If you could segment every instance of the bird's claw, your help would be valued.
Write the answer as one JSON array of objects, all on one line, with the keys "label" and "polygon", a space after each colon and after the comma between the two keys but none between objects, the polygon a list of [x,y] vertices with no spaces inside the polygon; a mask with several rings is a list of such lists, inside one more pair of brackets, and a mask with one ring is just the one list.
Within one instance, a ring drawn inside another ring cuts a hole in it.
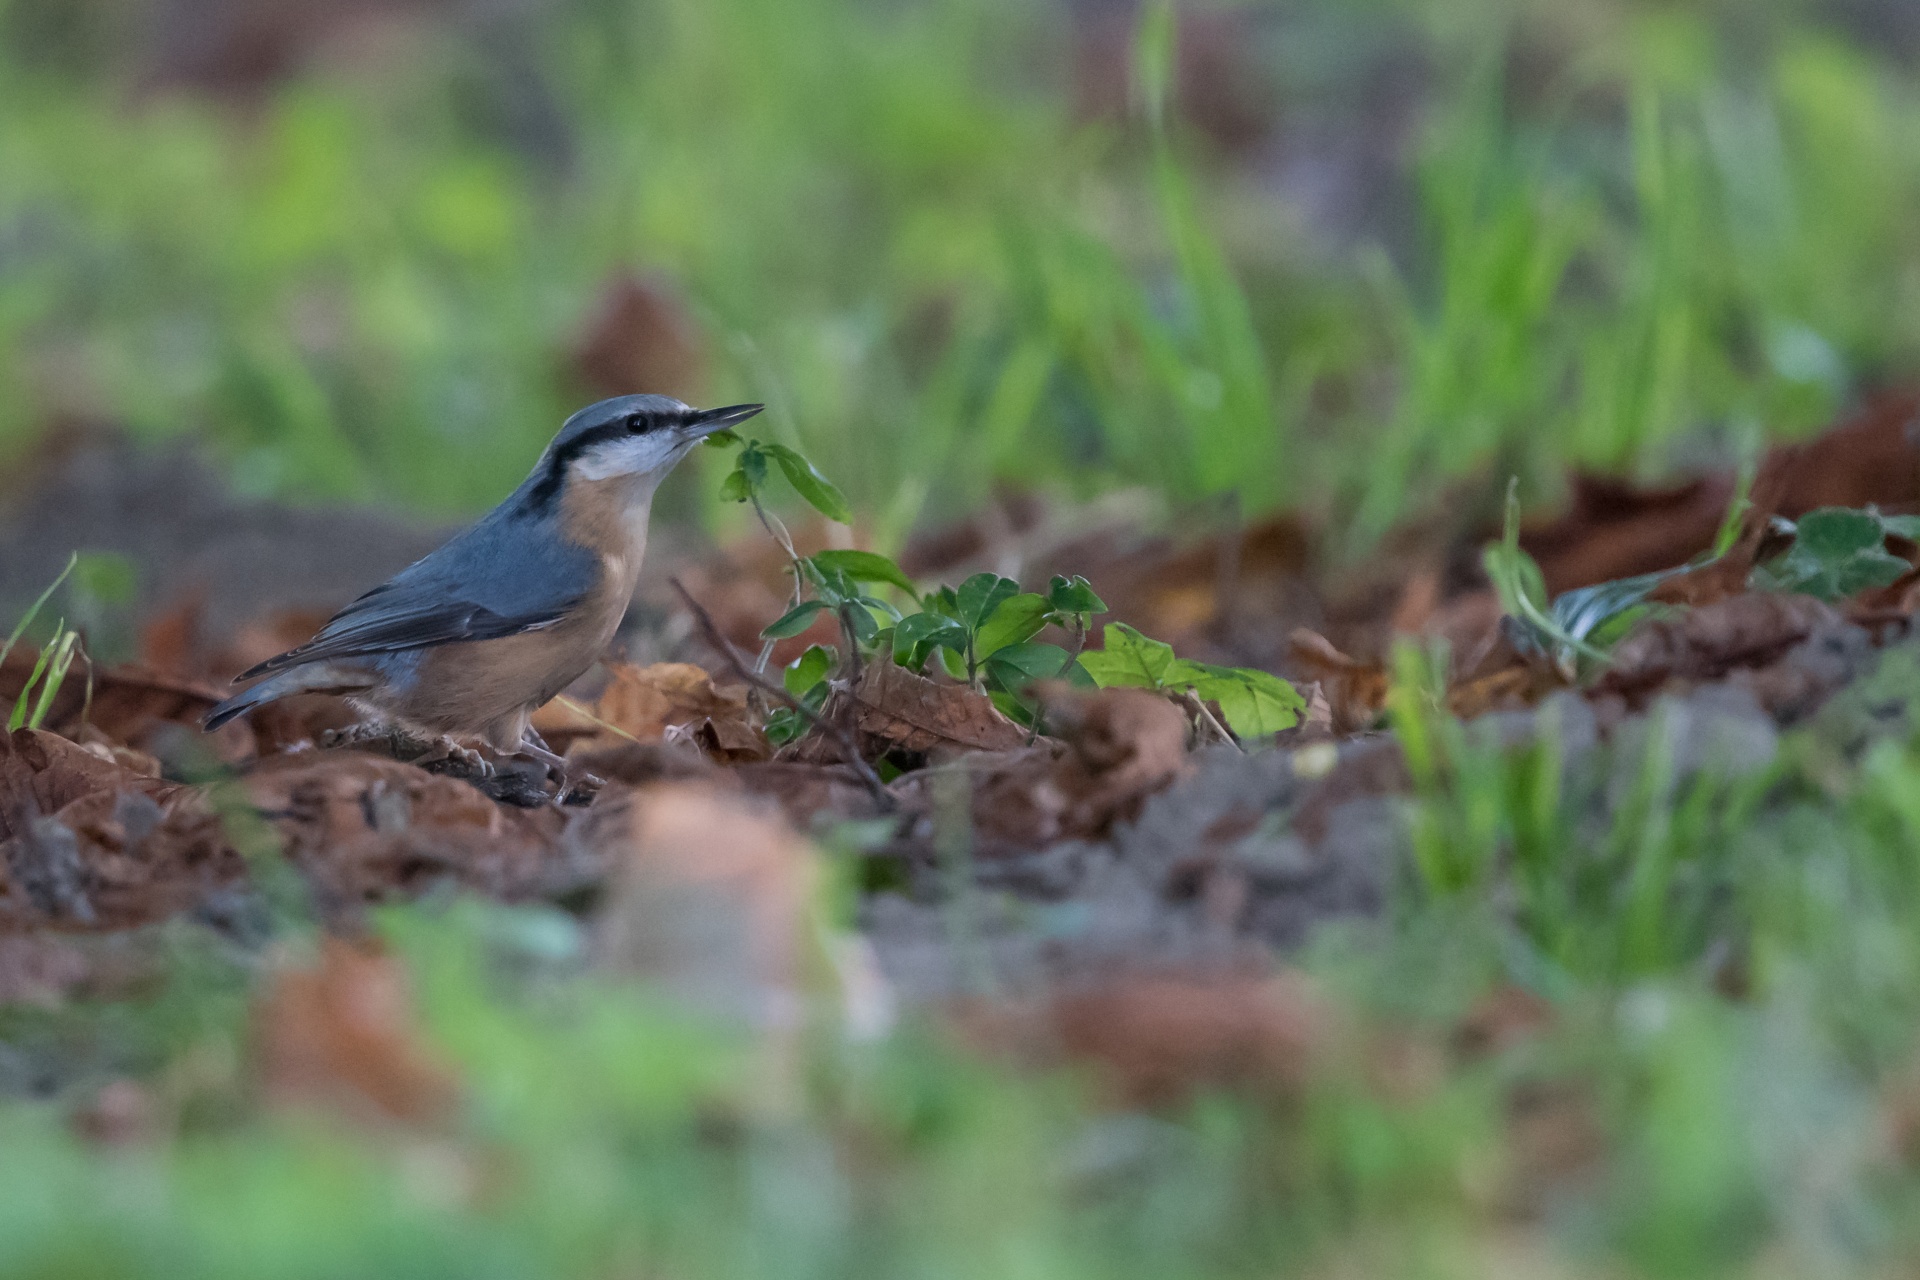
[{"label": "bird's claw", "polygon": [[489,779],[496,775],[496,767],[478,751],[461,745],[450,738],[444,738],[426,755],[418,758],[412,763],[436,772],[457,773],[470,778]]}]

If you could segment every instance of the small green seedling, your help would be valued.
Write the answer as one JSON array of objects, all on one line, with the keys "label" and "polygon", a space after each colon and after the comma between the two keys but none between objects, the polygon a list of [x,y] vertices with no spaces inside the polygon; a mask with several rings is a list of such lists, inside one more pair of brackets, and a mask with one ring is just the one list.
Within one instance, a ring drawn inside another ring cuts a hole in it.
[{"label": "small green seedling", "polygon": [[[794,578],[793,604],[761,633],[767,644],[802,635],[827,616],[838,622],[841,644],[811,646],[782,672],[783,687],[799,706],[776,709],[768,718],[767,735],[777,745],[797,740],[827,704],[836,674],[850,683],[869,661],[888,661],[921,675],[931,666],[987,695],[1010,720],[1037,729],[1040,713],[1029,692],[1039,681],[1060,680],[1087,688],[1120,685],[1145,687],[1174,696],[1188,694],[1218,705],[1229,727],[1241,738],[1264,738],[1297,724],[1305,702],[1289,683],[1264,671],[1206,665],[1176,658],[1171,648],[1119,623],[1107,626],[1103,651],[1084,650],[1093,618],[1108,608],[1085,577],[1055,575],[1044,592],[1023,591],[1018,581],[987,571],[923,594],[896,562],[876,552],[838,549],[800,557],[760,501],[776,465],[802,497],[829,518],[848,523],[851,514],[839,492],[797,451],[722,432],[711,439],[721,447],[741,447],[735,466],[722,485],[722,497],[751,504],[789,556]],[[1069,646],[1036,639],[1050,625],[1065,633]],[[895,590],[906,600],[905,609],[875,592]]]},{"label": "small green seedling", "polygon": [[1830,602],[1891,584],[1913,568],[1907,560],[1886,550],[1885,541],[1890,534],[1911,541],[1920,541],[1920,516],[1884,516],[1874,508],[1856,509],[1829,507],[1807,512],[1794,524],[1794,542],[1786,553],[1754,572],[1753,584],[1764,589],[1804,593]]},{"label": "small green seedling", "polygon": [[844,524],[852,523],[852,510],[842,493],[799,452],[785,445],[743,438],[730,430],[709,437],[706,443],[714,447],[740,447],[734,468],[722,483],[721,496],[728,501],[760,503],[772,468],[776,465],[799,496],[828,519]]},{"label": "small green seedling", "polygon": [[1544,578],[1536,561],[1519,545],[1520,511],[1516,479],[1509,484],[1502,541],[1486,546],[1482,563],[1507,616],[1517,624],[1513,634],[1519,648],[1550,659],[1568,680],[1575,676],[1580,660],[1604,665],[1608,648],[1655,608],[1647,598],[1662,581],[1693,566],[1685,566],[1570,590],[1548,602]]},{"label": "small green seedling", "polygon": [[1150,638],[1124,623],[1109,623],[1105,629],[1105,648],[1081,655],[1080,662],[1101,687],[1141,687],[1176,696],[1189,692],[1202,700],[1217,703],[1228,727],[1241,739],[1267,737],[1297,725],[1306,704],[1292,684],[1266,671],[1216,666],[1178,658],[1171,645]]},{"label": "small green seedling", "polygon": [[[42,726],[74,661],[83,655],[79,633],[67,627],[64,618],[56,623],[53,635],[39,651],[36,660],[11,709],[7,722],[9,732],[24,727],[37,729]],[[77,553],[70,556],[66,566],[32,603],[0,648],[0,665],[8,657],[57,589],[73,573],[80,559]]]}]

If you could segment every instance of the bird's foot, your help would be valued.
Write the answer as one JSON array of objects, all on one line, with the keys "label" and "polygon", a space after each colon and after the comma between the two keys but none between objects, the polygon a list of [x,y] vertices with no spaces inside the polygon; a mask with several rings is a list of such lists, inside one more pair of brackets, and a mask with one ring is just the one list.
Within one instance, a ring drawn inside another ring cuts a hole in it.
[{"label": "bird's foot", "polygon": [[536,732],[528,728],[517,753],[544,765],[548,773],[557,783],[555,798],[558,803],[584,803],[605,786],[604,780],[584,770],[576,772],[565,758],[554,752]]},{"label": "bird's foot", "polygon": [[400,734],[393,726],[377,722],[358,722],[344,728],[324,730],[319,736],[318,745],[326,749],[349,748],[368,743],[381,742],[397,755]]},{"label": "bird's foot", "polygon": [[451,737],[443,737],[424,755],[414,759],[412,763],[433,772],[450,774],[470,779],[490,779],[496,774],[495,766],[478,751],[461,745]]}]

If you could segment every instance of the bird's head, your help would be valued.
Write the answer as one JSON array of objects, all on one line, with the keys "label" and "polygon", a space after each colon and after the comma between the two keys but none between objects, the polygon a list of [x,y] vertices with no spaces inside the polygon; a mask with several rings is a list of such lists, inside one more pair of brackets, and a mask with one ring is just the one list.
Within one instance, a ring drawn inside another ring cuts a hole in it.
[{"label": "bird's head", "polygon": [[669,396],[641,393],[604,400],[583,408],[568,418],[534,469],[529,496],[538,507],[551,503],[571,485],[625,481],[635,497],[650,497],[657,484],[700,440],[742,422],[762,411],[763,404],[745,404],[701,411]]}]

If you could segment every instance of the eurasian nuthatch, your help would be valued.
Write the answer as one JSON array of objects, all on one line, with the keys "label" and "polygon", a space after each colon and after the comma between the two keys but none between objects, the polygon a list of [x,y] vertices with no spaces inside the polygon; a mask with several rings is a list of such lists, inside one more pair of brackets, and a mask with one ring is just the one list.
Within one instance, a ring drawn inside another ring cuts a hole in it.
[{"label": "eurasian nuthatch", "polygon": [[628,608],[644,555],[651,502],[660,481],[703,438],[758,414],[764,406],[751,404],[699,411],[664,395],[630,395],[595,403],[568,418],[524,483],[498,507],[444,545],[343,608],[309,642],[243,672],[239,680],[270,677],[212,708],[204,722],[210,730],[265,703],[298,693],[320,692],[345,696],[364,714],[432,737],[482,739],[502,754],[523,754],[558,769],[563,764],[530,728],[531,714],[577,679],[601,656]]}]

